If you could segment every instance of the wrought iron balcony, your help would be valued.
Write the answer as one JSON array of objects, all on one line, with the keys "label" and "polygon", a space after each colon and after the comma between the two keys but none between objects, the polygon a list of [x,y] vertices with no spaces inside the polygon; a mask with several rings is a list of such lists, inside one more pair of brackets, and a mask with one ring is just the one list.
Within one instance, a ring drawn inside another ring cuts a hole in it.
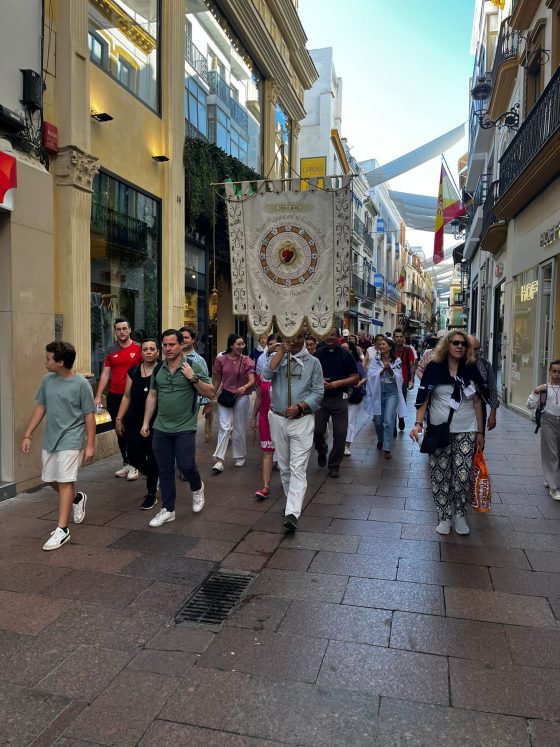
[{"label": "wrought iron balcony", "polygon": [[364,235],[365,247],[372,251],[373,251],[374,244],[374,240],[372,235],[366,231]]},{"label": "wrought iron balcony", "polygon": [[208,72],[208,80],[210,88],[210,94],[215,95],[229,107],[229,103],[231,98],[231,90],[229,86],[217,71],[212,70]]},{"label": "wrought iron balcony", "polygon": [[248,114],[246,109],[241,105],[231,96],[229,102],[229,107],[232,119],[247,133],[248,131]]},{"label": "wrought iron balcony", "polygon": [[365,279],[354,273],[352,275],[352,289],[357,297],[371,301],[376,301],[376,290],[374,286]]},{"label": "wrought iron balcony", "polygon": [[147,223],[93,201],[91,216],[91,232],[122,248],[129,249],[135,253],[146,255],[148,248],[148,235],[153,232]]},{"label": "wrought iron balcony", "polygon": [[490,186],[483,208],[483,214],[482,225],[480,235],[480,247],[484,250],[493,253],[497,252],[501,247],[505,241],[507,236],[507,223],[496,216],[494,212],[494,205],[498,195],[499,181],[495,180]]},{"label": "wrought iron balcony", "polygon": [[558,175],[557,150],[560,144],[560,66],[554,74],[535,105],[524,121],[500,160],[499,197],[495,205],[495,212],[501,218],[513,218]]},{"label": "wrought iron balcony", "polygon": [[510,24],[511,17],[502,20],[497,44],[492,73],[493,87],[488,109],[488,118],[495,119],[507,109],[518,73],[518,55],[520,40],[520,33],[513,29]]},{"label": "wrought iron balcony", "polygon": [[472,223],[476,215],[477,209],[484,204],[492,178],[492,173],[486,173],[481,175],[477,184],[475,191],[473,195],[471,204],[468,210],[469,224]]},{"label": "wrought iron balcony", "polygon": [[360,238],[364,239],[365,235],[365,224],[357,214],[354,214],[354,231]]},{"label": "wrought iron balcony", "polygon": [[196,71],[203,80],[208,83],[208,67],[206,58],[204,56],[193,43],[191,39],[187,35],[186,42],[186,60]]}]

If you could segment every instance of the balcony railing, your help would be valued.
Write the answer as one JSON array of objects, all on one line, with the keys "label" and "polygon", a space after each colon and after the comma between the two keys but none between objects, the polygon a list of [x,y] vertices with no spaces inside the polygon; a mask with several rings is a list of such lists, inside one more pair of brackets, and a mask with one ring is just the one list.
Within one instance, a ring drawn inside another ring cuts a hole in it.
[{"label": "balcony railing", "polygon": [[354,232],[357,233],[360,238],[364,239],[365,235],[365,224],[358,215],[354,214]]},{"label": "balcony railing", "polygon": [[352,288],[357,295],[364,299],[371,301],[376,301],[376,290],[374,286],[365,279],[354,273],[352,275]]},{"label": "balcony railing", "polygon": [[492,173],[485,173],[480,176],[477,186],[473,195],[472,202],[468,211],[469,223],[472,223],[479,207],[480,207],[484,204],[492,178]]},{"label": "balcony railing", "polygon": [[500,159],[500,170],[499,191],[501,197],[510,188],[539,152],[555,134],[560,129],[560,66],[554,74],[537,102],[522,124],[509,146]]},{"label": "balcony railing", "polygon": [[519,47],[520,37],[519,32],[511,28],[509,16],[502,21],[499,34],[494,61],[492,74],[493,80],[497,80],[497,71],[503,62],[517,55]]},{"label": "balcony railing", "polygon": [[483,237],[487,232],[490,226],[496,223],[500,220],[495,214],[493,208],[498,195],[499,181],[495,180],[490,186],[483,208],[483,218],[480,236]]},{"label": "balcony railing", "polygon": [[91,231],[112,243],[139,253],[146,254],[148,247],[148,236],[151,231],[147,223],[117,211],[93,201],[91,217]]},{"label": "balcony railing", "polygon": [[220,75],[217,71],[211,70],[208,74],[208,80],[210,88],[210,94],[217,95],[219,99],[223,101],[229,108],[229,102],[231,98],[231,90],[229,86]]},{"label": "balcony railing", "polygon": [[204,56],[193,43],[188,36],[186,39],[186,60],[196,71],[201,78],[208,83],[208,67],[206,58]]},{"label": "balcony railing", "polygon": [[229,103],[229,107],[232,118],[245,132],[248,132],[248,114],[245,108],[238,103],[233,97],[230,97]]},{"label": "balcony railing", "polygon": [[499,181],[493,181],[490,187],[483,208],[483,214],[482,225],[480,235],[480,244],[481,248],[492,253],[496,252],[501,248],[507,237],[507,223],[496,215],[494,211],[494,206],[499,194]]},{"label": "balcony railing", "polygon": [[366,231],[364,237],[365,245],[369,250],[373,251],[374,244],[374,240],[372,235]]}]

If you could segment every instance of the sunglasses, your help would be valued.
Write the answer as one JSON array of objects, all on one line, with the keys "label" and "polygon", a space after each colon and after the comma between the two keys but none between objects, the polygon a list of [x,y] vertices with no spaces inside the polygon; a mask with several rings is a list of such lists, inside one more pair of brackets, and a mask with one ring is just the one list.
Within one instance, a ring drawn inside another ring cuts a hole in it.
[{"label": "sunglasses", "polygon": [[467,346],[467,342],[463,340],[451,340],[450,343],[456,347],[461,346],[466,348]]}]

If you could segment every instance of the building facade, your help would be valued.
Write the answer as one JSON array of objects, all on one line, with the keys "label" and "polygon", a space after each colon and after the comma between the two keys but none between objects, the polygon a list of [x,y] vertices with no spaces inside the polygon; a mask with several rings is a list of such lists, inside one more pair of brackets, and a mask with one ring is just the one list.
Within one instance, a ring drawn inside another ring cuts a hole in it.
[{"label": "building facade", "polygon": [[464,253],[471,265],[469,328],[481,338],[484,350],[496,367],[504,401],[523,412],[528,394],[535,385],[546,380],[549,363],[560,355],[560,334],[555,323],[560,314],[559,280],[560,238],[560,182],[558,162],[560,147],[560,4],[554,0],[515,0],[502,3],[478,3],[475,10],[475,72],[472,83],[471,128],[467,190],[473,189]]},{"label": "building facade", "polygon": [[[120,316],[129,319],[135,339],[187,322],[204,323],[209,306],[209,243],[185,232],[185,133],[205,135],[223,152],[267,175],[287,176],[297,155],[298,122],[304,117],[303,92],[316,77],[295,3],[290,0],[252,2],[181,0],[36,0],[25,4],[9,0],[0,34],[3,74],[0,86],[0,105],[17,113],[15,121],[0,117],[0,151],[17,160],[17,184],[0,207],[0,323],[7,352],[0,365],[0,484],[4,498],[39,481],[40,452],[25,460],[19,453],[19,439],[33,405],[33,397],[44,372],[44,345],[55,337],[73,342],[77,349],[76,370],[96,384],[108,346],[113,342],[113,322]],[[224,338],[233,328],[227,275],[225,271],[219,299]],[[97,454],[102,456],[115,448],[112,431],[97,438]],[[204,31],[210,40],[201,53]],[[22,350],[23,335],[30,341]]]}]

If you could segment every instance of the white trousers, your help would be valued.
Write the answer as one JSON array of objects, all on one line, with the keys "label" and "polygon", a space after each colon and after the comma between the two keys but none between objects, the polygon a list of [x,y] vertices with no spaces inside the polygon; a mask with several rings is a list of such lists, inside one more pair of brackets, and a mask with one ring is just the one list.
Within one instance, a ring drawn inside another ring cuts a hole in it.
[{"label": "white trousers", "polygon": [[355,433],[357,418],[361,408],[361,403],[355,404],[348,404],[348,425],[346,438],[346,442],[350,444],[353,442]]},{"label": "white trousers", "polygon": [[284,492],[287,498],[285,515],[293,514],[297,519],[300,515],[307,485],[306,471],[313,444],[315,418],[312,414],[296,419],[288,419],[269,411],[269,423]]},{"label": "white trousers", "polygon": [[219,428],[216,448],[213,456],[214,458],[224,460],[229,442],[230,434],[232,438],[232,456],[234,460],[246,458],[246,431],[250,405],[250,400],[248,394],[238,398],[233,408],[228,408],[218,404],[219,420]]}]

